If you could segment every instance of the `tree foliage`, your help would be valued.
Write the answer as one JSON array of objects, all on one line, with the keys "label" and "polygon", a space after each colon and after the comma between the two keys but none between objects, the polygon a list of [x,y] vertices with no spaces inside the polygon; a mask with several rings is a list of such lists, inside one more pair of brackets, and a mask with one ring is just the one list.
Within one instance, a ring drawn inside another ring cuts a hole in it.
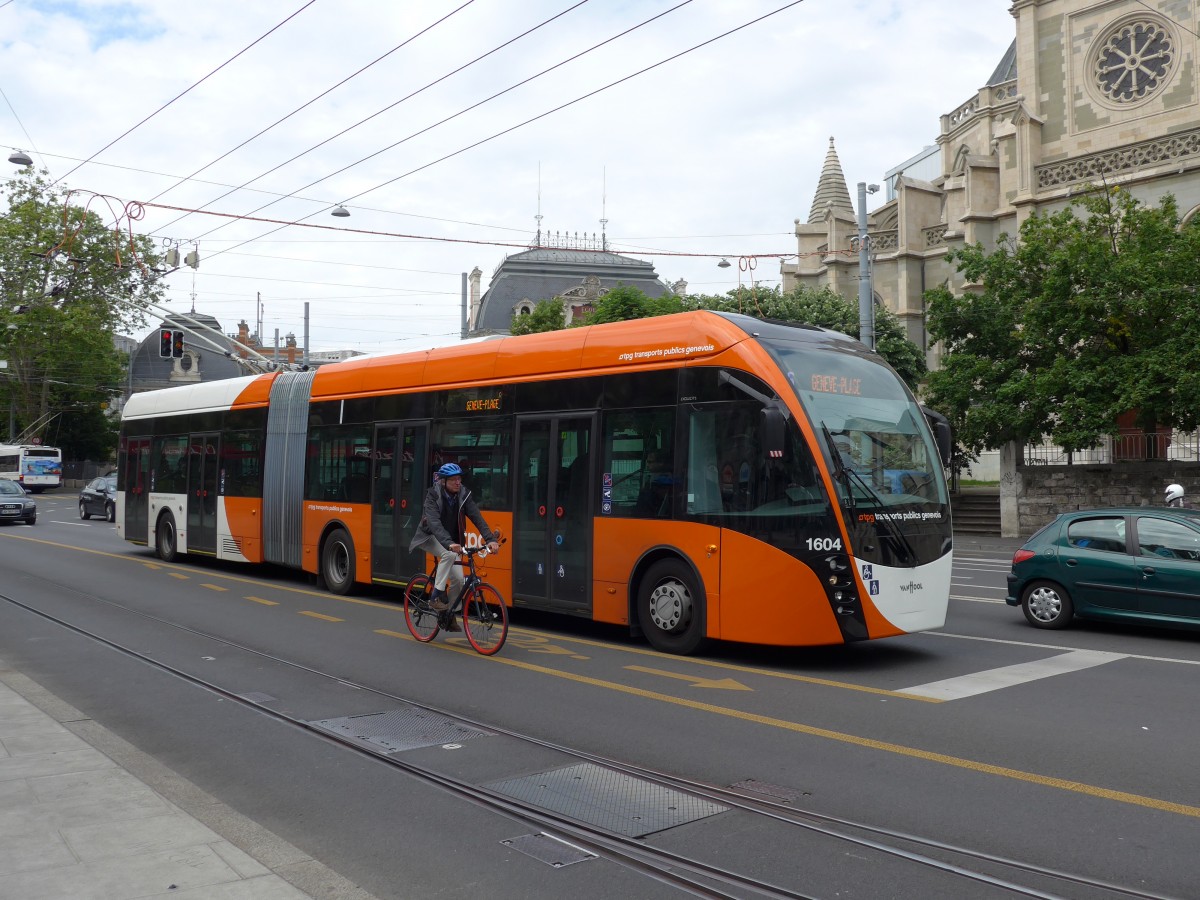
[{"label": "tree foliage", "polygon": [[565,327],[565,310],[562,298],[557,297],[547,300],[539,301],[530,313],[514,315],[510,328],[510,333],[514,335],[520,335],[559,330]]},{"label": "tree foliage", "polygon": [[[9,209],[0,214],[0,358],[8,362],[0,372],[0,410],[12,410],[17,433],[33,428],[32,436],[63,445],[65,456],[96,456],[96,436],[107,451],[115,442],[115,422],[95,414],[123,389],[126,378],[126,355],[114,348],[113,333],[144,326],[149,304],[162,296],[154,268],[160,262],[149,239],[108,225],[96,212],[79,206],[79,198],[49,184],[31,169],[9,180],[4,187]],[[80,437],[86,425],[89,437]]]},{"label": "tree foliage", "polygon": [[618,284],[599,299],[591,312],[582,318],[578,325],[590,325],[645,318],[681,312],[685,309],[682,299],[675,295],[668,293],[655,298],[649,296],[637,287],[623,284]]},{"label": "tree foliage", "polygon": [[[784,294],[779,288],[758,285],[729,292],[725,295],[693,295],[685,298],[668,293],[656,298],[649,296],[637,287],[621,284],[606,293],[581,320],[572,323],[572,327],[652,317],[699,309],[743,314],[758,318],[830,328],[856,338],[859,334],[859,314],[857,302],[848,301],[830,289],[797,288]],[[898,317],[885,308],[876,306],[876,350],[892,366],[911,389],[916,391],[926,373],[924,352],[908,338]],[[563,298],[539,302],[531,314],[514,316],[511,332],[517,335],[564,328]]]},{"label": "tree foliage", "polygon": [[[741,313],[759,318],[824,327],[859,338],[859,310],[857,301],[850,301],[828,288],[799,287],[785,293],[780,288],[757,285],[729,292],[723,296],[696,296],[688,299],[698,308]],[[899,318],[887,308],[875,305],[875,340],[877,352],[891,365],[910,388],[915,392],[927,372],[923,350],[909,339]]]},{"label": "tree foliage", "polygon": [[1120,189],[1095,190],[1058,213],[1031,216],[1020,229],[1018,242],[1003,235],[998,249],[989,254],[978,244],[949,254],[967,283],[981,286],[957,298],[945,286],[927,292],[930,336],[945,346],[941,369],[929,376],[930,401],[952,418],[959,442],[970,451],[998,447],[1008,441],[1037,442],[1047,435],[1069,451],[1097,445],[1105,434],[1116,434],[1118,418],[1132,412],[1141,427],[1195,429],[1200,412],[1200,225],[1193,222],[1181,227],[1175,200],[1167,195],[1155,206],[1145,206]]}]

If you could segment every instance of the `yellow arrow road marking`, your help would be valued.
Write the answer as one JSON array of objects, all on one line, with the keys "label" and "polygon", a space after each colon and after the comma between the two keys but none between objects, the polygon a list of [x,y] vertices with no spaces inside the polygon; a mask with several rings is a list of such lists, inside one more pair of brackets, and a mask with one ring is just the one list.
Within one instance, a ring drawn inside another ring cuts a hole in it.
[{"label": "yellow arrow road marking", "polygon": [[625,667],[626,670],[641,672],[690,682],[695,687],[748,691],[752,691],[752,689],[730,678],[720,679],[711,679],[635,665]]}]

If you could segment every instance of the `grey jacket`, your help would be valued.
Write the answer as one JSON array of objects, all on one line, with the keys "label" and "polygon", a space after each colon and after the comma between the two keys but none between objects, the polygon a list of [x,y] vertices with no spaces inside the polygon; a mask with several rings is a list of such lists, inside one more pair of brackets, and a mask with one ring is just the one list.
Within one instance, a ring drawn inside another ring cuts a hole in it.
[{"label": "grey jacket", "polygon": [[421,546],[432,535],[443,547],[448,548],[453,543],[463,544],[465,533],[465,519],[469,517],[486,541],[490,542],[496,540],[496,536],[484,519],[470,493],[464,486],[454,499],[456,534],[450,534],[442,520],[444,489],[440,483],[436,483],[428,489],[423,502],[422,517],[409,546],[409,550],[414,550]]}]

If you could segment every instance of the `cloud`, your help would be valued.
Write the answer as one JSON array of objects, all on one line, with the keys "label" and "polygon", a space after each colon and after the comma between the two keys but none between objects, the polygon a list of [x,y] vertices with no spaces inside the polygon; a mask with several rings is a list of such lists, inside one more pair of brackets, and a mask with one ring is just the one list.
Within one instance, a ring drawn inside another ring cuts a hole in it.
[{"label": "cloud", "polygon": [[[653,260],[663,279],[687,278],[693,290],[717,293],[737,287],[737,267],[716,269],[714,256],[794,252],[793,219],[806,219],[831,134],[849,183],[872,181],[937,138],[940,115],[953,110],[985,82],[1015,34],[1005,3],[923,2],[804,2],[694,51],[690,49],[784,5],[784,0],[691,2],[588,3],[533,1],[515,6],[477,0],[435,25],[454,5],[317,2],[69,177],[70,186],[143,202],[167,190],[158,203],[242,215],[286,194],[259,215],[359,229],[348,234],[291,227],[265,237],[273,226],[151,208],[141,225],[161,239],[200,243],[201,266],[169,277],[172,307],[210,312],[232,333],[242,317],[254,324],[261,293],[264,335],[302,333],[304,301],[309,301],[313,349],[385,349],[407,338],[458,334],[460,275],[478,265],[487,280],[510,248],[463,241],[526,243],[534,232],[539,208],[548,231],[599,232],[606,217],[609,242],[634,256]],[[25,148],[57,178],[234,56],[304,4],[213,1],[180,9],[144,0],[10,5],[0,9],[0,82],[14,111],[0,105],[0,143]],[[177,182],[406,40],[378,64],[207,169],[197,178],[232,186],[258,181],[217,201],[227,187]],[[424,129],[659,13],[662,18],[423,133]],[[440,81],[442,76],[560,13],[533,33]],[[377,112],[376,117],[272,172],[264,173]],[[326,210],[359,194],[349,219],[330,219]],[[677,54],[678,58],[578,102],[570,102]],[[777,282],[778,264],[763,259],[754,275]]]}]

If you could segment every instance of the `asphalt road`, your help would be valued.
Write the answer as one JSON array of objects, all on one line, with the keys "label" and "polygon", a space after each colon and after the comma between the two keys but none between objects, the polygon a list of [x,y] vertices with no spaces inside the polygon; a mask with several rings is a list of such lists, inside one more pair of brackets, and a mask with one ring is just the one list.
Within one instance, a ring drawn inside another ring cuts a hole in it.
[{"label": "asphalt road", "polygon": [[[265,695],[278,708],[311,722],[378,712],[395,705],[350,684],[364,685],[499,727],[718,786],[753,781],[779,787],[802,808],[1173,897],[1195,897],[1200,871],[1195,852],[1200,786],[1191,751],[1200,744],[1195,698],[1200,651],[1197,634],[1084,624],[1063,632],[1036,632],[1003,600],[1009,550],[962,543],[956,555],[950,616],[944,631],[848,647],[787,650],[721,645],[697,659],[665,656],[611,628],[519,613],[502,654],[485,660],[452,639],[421,646],[407,635],[401,606],[385,592],[342,598],[320,591],[298,574],[192,561],[168,566],[118,539],[111,524],[78,521],[74,493],[41,494],[38,525],[0,527],[0,593],[239,694]],[[53,692],[175,771],[379,897],[666,897],[678,891],[604,859],[556,869],[511,850],[501,842],[527,833],[528,827],[256,714],[10,603],[0,602],[0,655]],[[950,887],[918,865],[882,865],[835,841],[785,834],[729,816],[715,816],[655,834],[646,840],[756,862],[765,873],[811,897],[1005,896]],[[479,778],[514,778],[552,769],[553,754],[507,742],[414,750],[413,756],[450,770],[474,768]],[[1062,888],[1063,897],[1116,896],[1082,887]],[[250,649],[308,667],[307,672],[252,654]]]}]

